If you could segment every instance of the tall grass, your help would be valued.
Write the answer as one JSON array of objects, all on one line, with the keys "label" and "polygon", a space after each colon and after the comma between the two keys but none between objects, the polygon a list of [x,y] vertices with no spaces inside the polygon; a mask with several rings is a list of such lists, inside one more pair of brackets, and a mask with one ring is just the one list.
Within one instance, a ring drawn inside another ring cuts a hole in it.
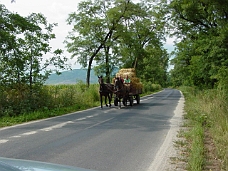
[{"label": "tall grass", "polygon": [[202,170],[208,165],[207,158],[205,150],[204,142],[205,138],[205,131],[209,131],[211,138],[212,136],[212,141],[216,147],[216,154],[215,158],[219,158],[222,162],[220,167],[225,170],[228,170],[228,107],[227,109],[228,103],[224,95],[223,91],[214,89],[212,90],[206,90],[200,91],[191,87],[181,87],[180,89],[183,93],[185,97],[186,101],[185,108],[186,113],[185,117],[188,121],[187,126],[188,124],[189,130],[186,134],[186,139],[189,143],[188,152],[189,150],[188,159],[188,170],[194,171],[198,171]]},{"label": "tall grass", "polygon": [[[13,99],[14,97],[12,96],[11,91],[7,92],[5,90],[5,94],[8,94],[8,97],[12,97],[12,99],[6,98],[2,98],[0,107],[1,111],[0,120],[0,127],[8,126],[24,122],[50,117],[61,115],[67,113],[81,110],[93,107],[99,105],[99,95],[98,90],[99,86],[98,84],[94,84],[89,87],[82,83],[71,85],[46,85],[41,87],[35,97],[33,107],[36,109],[32,111],[30,109],[31,102],[28,102],[26,107],[26,101],[29,101],[29,99],[20,99],[24,102],[16,103]],[[15,115],[12,107],[11,109],[11,102],[15,109],[20,108],[20,113]],[[24,104],[25,108],[21,107],[21,104]],[[16,101],[20,101],[19,97]],[[1,105],[5,102],[5,106]],[[4,102],[5,99],[8,101]],[[10,101],[10,103],[7,102]]]}]

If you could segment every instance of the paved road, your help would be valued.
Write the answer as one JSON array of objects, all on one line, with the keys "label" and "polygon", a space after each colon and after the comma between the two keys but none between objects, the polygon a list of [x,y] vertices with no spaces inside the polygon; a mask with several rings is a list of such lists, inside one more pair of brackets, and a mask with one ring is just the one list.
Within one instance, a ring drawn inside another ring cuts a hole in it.
[{"label": "paved road", "polygon": [[129,106],[119,109],[115,106],[103,109],[95,108],[88,110],[74,113],[59,117],[38,121],[7,128],[0,129],[0,156],[5,157],[34,160],[63,164],[101,171],[147,171],[164,141],[171,127],[170,121],[174,115],[175,110],[181,97],[181,93],[177,90],[171,89],[165,89],[158,93],[141,98],[141,102],[138,106],[134,101],[133,107]]}]

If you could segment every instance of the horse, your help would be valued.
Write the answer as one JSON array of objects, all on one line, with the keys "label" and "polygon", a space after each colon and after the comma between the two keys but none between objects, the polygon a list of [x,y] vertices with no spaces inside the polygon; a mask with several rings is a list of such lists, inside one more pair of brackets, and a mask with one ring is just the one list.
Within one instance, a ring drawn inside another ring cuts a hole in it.
[{"label": "horse", "polygon": [[105,103],[108,108],[107,100],[107,96],[109,100],[109,107],[111,107],[111,102],[114,90],[114,85],[109,83],[104,83],[103,78],[102,76],[98,76],[98,81],[100,85],[99,91],[100,95],[100,98],[101,108],[103,108],[102,102],[103,102],[102,98],[104,95],[105,99]]},{"label": "horse", "polygon": [[121,79],[117,77],[116,79],[115,77],[114,84],[115,94],[114,105],[116,105],[117,107],[119,101],[119,108],[121,108],[121,100],[122,98],[123,105],[126,106],[127,102],[128,94],[127,87],[126,87]]}]

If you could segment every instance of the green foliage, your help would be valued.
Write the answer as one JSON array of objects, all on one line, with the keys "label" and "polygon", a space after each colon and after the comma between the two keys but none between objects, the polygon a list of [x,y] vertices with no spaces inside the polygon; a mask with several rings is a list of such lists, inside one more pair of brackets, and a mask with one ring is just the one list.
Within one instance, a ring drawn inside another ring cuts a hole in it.
[{"label": "green foliage", "polygon": [[202,91],[196,88],[190,87],[180,87],[180,89],[183,93],[186,99],[185,104],[185,109],[186,113],[185,118],[188,119],[188,130],[186,133],[186,137],[189,145],[188,148],[189,153],[188,156],[188,170],[201,170],[209,163],[205,162],[207,158],[205,151],[204,141],[205,137],[205,131],[209,132],[213,142],[216,147],[216,155],[219,155],[213,157],[218,157],[221,161],[221,167],[223,170],[227,170],[228,162],[228,154],[227,152],[228,148],[227,144],[228,136],[227,132],[228,130],[228,117],[227,112],[228,114],[227,108],[228,102],[226,98],[227,95],[224,94],[222,89],[204,90]]},{"label": "green foliage", "polygon": [[[1,15],[0,18],[1,23],[0,30],[0,77],[1,81],[0,84],[2,97],[0,99],[0,115],[16,116],[22,113],[27,112],[34,111],[43,106],[45,101],[40,99],[46,99],[49,97],[44,95],[43,88],[42,86],[45,81],[53,70],[47,69],[50,65],[54,66],[57,73],[59,69],[64,69],[65,67],[66,58],[61,56],[63,52],[60,48],[52,52],[48,42],[56,37],[52,32],[55,25],[57,24],[49,24],[46,19],[42,14],[37,14],[33,13],[26,17],[23,17],[18,14],[12,13],[6,9],[4,5],[0,4],[0,11]],[[45,59],[43,56],[48,53],[52,53],[50,58],[46,57]]]},{"label": "green foliage", "polygon": [[226,45],[228,41],[227,30],[228,25],[227,18],[227,10],[225,7],[227,3],[222,4],[222,1],[211,0],[207,1],[187,1],[173,0],[168,6],[169,11],[167,13],[169,21],[169,28],[176,30],[172,34],[178,37],[179,41],[176,43],[177,47],[173,55],[175,57],[172,62],[175,66],[173,71],[171,73],[173,77],[172,80],[174,85],[192,85],[197,86],[200,88],[212,88],[217,87],[224,78],[220,74],[224,72],[219,70],[228,67],[228,60],[227,55],[228,49]]},{"label": "green foliage", "polygon": [[154,92],[161,90],[162,88],[160,84],[153,84],[153,83],[149,81],[150,82],[143,82],[143,93]]},{"label": "green foliage", "polygon": [[23,114],[35,111],[40,111],[44,110],[44,111],[64,108],[69,107],[76,105],[80,107],[81,106],[85,106],[90,107],[96,105],[99,100],[98,86],[97,84],[91,85],[90,89],[84,83],[80,82],[78,84],[70,85],[57,85],[53,86],[51,85],[33,88],[33,92],[31,97],[30,88],[27,86],[23,87],[23,91],[19,91],[15,89],[11,89],[0,91],[1,95],[0,102],[0,117],[6,116],[13,117],[23,115]]},{"label": "green foliage", "polygon": [[[51,52],[51,48],[49,45],[50,40],[54,39],[56,35],[52,34],[53,29],[56,24],[49,24],[46,19],[42,14],[37,14],[33,13],[26,17],[23,17],[17,14],[12,13],[6,9],[4,5],[0,5],[1,11],[1,19],[0,40],[0,76],[2,85],[25,84],[29,84],[30,86],[42,84],[46,80],[48,76],[53,70],[48,69],[48,66],[52,65],[56,67],[57,72],[59,68],[64,70],[65,66],[66,58],[61,57],[63,51],[59,49]],[[43,55],[48,53],[53,53],[49,55],[54,57],[44,59]]]},{"label": "green foliage", "polygon": [[[89,1],[82,1],[79,5],[77,12],[71,13],[68,18],[68,24],[73,25],[73,30],[67,37],[66,43],[69,52],[72,53],[72,57],[77,57],[78,62],[84,67],[88,67],[87,80],[87,84],[89,84],[90,70],[94,61],[97,63],[94,69],[98,75],[104,75],[109,83],[115,68],[135,68],[138,74],[148,81],[153,79],[154,82],[165,85],[166,77],[166,71],[168,64],[168,56],[166,51],[162,47],[162,40],[164,40],[164,16],[154,2],[149,2],[143,1],[139,3],[134,3],[129,0],[120,0],[104,1],[100,0],[95,2]],[[146,73],[151,72],[151,68],[153,68],[153,78],[151,78],[151,75]]]}]

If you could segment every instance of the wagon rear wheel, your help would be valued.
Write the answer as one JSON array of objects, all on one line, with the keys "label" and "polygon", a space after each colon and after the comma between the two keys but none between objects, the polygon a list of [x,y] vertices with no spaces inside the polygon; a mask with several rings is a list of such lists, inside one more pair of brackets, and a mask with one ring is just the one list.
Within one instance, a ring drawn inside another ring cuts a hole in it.
[{"label": "wagon rear wheel", "polygon": [[137,104],[140,104],[140,95],[138,94],[137,93],[136,98]]},{"label": "wagon rear wheel", "polygon": [[131,107],[133,104],[133,97],[131,96],[129,97],[130,105]]},{"label": "wagon rear wheel", "polygon": [[114,101],[114,105],[117,106],[118,106],[118,98],[115,98]]},{"label": "wagon rear wheel", "polygon": [[127,98],[125,96],[122,101],[124,106],[128,105],[127,104]]}]

